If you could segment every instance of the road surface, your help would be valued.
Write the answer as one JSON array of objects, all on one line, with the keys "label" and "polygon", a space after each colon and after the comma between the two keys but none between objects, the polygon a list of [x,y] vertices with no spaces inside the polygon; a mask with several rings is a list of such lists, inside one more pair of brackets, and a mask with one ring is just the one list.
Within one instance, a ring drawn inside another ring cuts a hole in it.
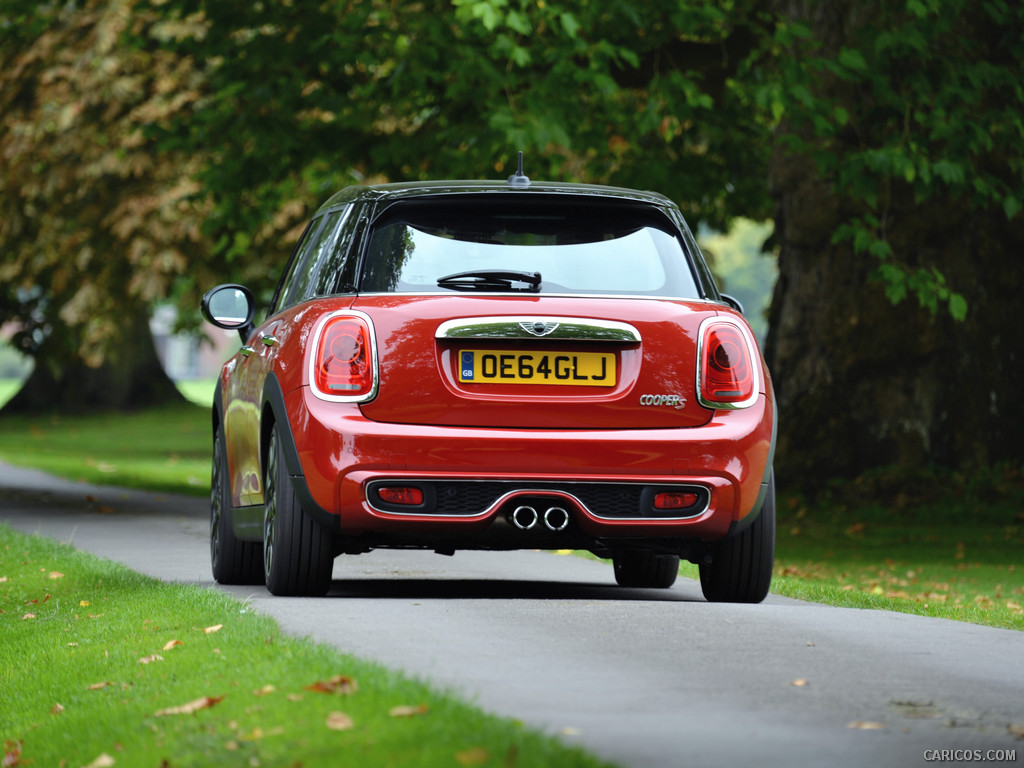
[{"label": "road surface", "polygon": [[[773,596],[757,607],[704,603],[697,583],[683,579],[671,590],[618,589],[607,564],[543,552],[487,553],[461,552],[452,557],[412,551],[382,551],[336,561],[332,591],[323,599],[275,599],[259,588],[223,588],[279,621],[287,631],[384,664],[453,691],[491,712],[518,719],[628,768],[664,768],[738,766],[910,766],[981,761],[993,765],[1024,765],[1024,662],[1024,633],[888,612],[832,608]],[[87,486],[0,464],[0,520],[19,530],[51,537],[164,580],[213,586],[209,567],[206,500]]]}]

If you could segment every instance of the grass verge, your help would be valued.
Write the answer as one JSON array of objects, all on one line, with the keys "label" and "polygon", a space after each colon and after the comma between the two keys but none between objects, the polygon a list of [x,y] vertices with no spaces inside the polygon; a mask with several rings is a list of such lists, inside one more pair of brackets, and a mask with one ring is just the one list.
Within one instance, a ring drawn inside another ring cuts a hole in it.
[{"label": "grass verge", "polygon": [[[858,482],[839,485],[812,504],[797,496],[784,497],[779,510],[776,569],[772,592],[802,599],[860,608],[878,608],[1024,630],[1024,483],[1024,475],[1018,467],[1002,467],[983,477],[966,478],[943,473],[925,472],[916,477],[868,477]],[[889,497],[892,503],[881,506],[870,499]]]},{"label": "grass verge", "polygon": [[0,420],[0,458],[11,464],[39,469],[65,478],[106,485],[199,495],[208,494],[210,475],[211,447],[210,408],[188,402],[132,413],[91,414],[83,416],[41,415],[23,416],[5,414]]},{"label": "grass verge", "polygon": [[403,676],[306,640],[284,636],[276,623],[214,589],[166,584],[40,537],[23,535],[0,523],[0,732],[5,743],[3,765],[143,765],[172,767],[226,765],[322,766],[357,765],[594,767],[605,764],[579,750],[529,730],[516,722],[491,716]]}]

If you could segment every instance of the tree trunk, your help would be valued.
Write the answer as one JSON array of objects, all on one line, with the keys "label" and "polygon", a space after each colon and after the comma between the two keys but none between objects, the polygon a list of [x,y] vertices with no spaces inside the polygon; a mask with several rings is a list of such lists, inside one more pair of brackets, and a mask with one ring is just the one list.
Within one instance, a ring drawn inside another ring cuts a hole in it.
[{"label": "tree trunk", "polygon": [[19,391],[3,408],[3,413],[58,412],[68,414],[104,410],[126,410],[183,401],[183,397],[166,374],[158,357],[148,323],[148,312],[143,306],[123,315],[114,349],[99,367],[90,367],[77,356],[63,359],[44,345],[37,355],[33,372]]},{"label": "tree trunk", "polygon": [[[873,468],[896,465],[902,472],[936,466],[971,471],[1003,461],[1021,461],[1024,430],[1024,401],[1019,390],[1024,378],[1024,346],[1020,332],[1024,274],[1019,265],[1024,242],[1024,224],[1020,215],[1009,221],[1002,210],[971,209],[972,201],[933,197],[922,202],[908,189],[894,183],[886,216],[886,234],[895,258],[911,267],[936,267],[968,303],[967,320],[958,323],[942,307],[933,315],[912,296],[893,307],[880,284],[868,280],[878,263],[873,256],[855,254],[850,243],[832,243],[834,232],[857,211],[833,193],[830,182],[808,157],[786,152],[779,140],[772,160],[771,183],[776,202],[775,235],[779,249],[779,277],[773,298],[766,351],[778,397],[780,430],[776,469],[780,482],[812,489],[831,477],[856,477]],[[794,3],[815,27],[827,45],[842,45],[834,36],[856,25],[857,4],[829,3],[827,7],[842,18],[826,18],[822,5]],[[846,148],[838,141],[833,149],[839,158]]]}]

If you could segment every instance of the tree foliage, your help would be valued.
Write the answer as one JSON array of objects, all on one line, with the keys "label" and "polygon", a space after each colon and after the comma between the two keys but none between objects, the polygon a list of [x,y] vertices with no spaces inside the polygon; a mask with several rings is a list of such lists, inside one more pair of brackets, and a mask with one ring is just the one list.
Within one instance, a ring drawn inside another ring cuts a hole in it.
[{"label": "tree foliage", "polygon": [[[93,0],[82,7],[8,2],[4,4],[0,113],[4,114],[0,146],[5,171],[0,177],[0,285],[0,323],[14,319],[19,326],[14,345],[35,358],[37,375],[57,385],[68,376],[60,398],[50,404],[117,397],[136,383],[131,369],[143,364],[149,376],[155,356],[148,340],[147,307],[165,296],[205,248],[199,226],[206,205],[198,198],[196,177],[203,160],[200,153],[159,156],[143,125],[167,117],[195,98],[198,74],[190,61],[167,51],[125,47],[122,36],[133,28],[159,29],[159,20],[135,14],[129,2]],[[104,363],[120,366],[119,372],[87,381]],[[25,391],[48,400],[55,392]]]},{"label": "tree foliage", "polygon": [[815,174],[827,180],[833,194],[842,200],[844,211],[831,242],[851,244],[855,254],[874,262],[871,279],[878,282],[894,305],[911,296],[933,313],[941,306],[959,321],[965,318],[969,305],[926,251],[936,246],[923,242],[911,251],[894,249],[891,233],[908,207],[948,206],[968,212],[999,211],[1008,222],[1020,221],[1024,192],[1024,5],[1008,0],[909,0],[900,3],[864,2],[844,13],[844,2],[810,5],[783,2],[774,51],[778,73],[760,98],[780,122],[780,149],[813,158]]}]

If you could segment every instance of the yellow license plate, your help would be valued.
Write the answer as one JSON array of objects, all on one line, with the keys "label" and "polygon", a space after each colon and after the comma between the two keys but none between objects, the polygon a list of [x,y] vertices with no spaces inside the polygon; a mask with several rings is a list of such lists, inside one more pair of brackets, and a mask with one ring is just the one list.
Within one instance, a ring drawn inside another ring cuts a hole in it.
[{"label": "yellow license plate", "polygon": [[614,386],[616,382],[616,370],[615,355],[611,353],[526,352],[505,350],[464,350],[459,353],[459,381],[464,383],[487,384],[532,384],[594,386]]}]

